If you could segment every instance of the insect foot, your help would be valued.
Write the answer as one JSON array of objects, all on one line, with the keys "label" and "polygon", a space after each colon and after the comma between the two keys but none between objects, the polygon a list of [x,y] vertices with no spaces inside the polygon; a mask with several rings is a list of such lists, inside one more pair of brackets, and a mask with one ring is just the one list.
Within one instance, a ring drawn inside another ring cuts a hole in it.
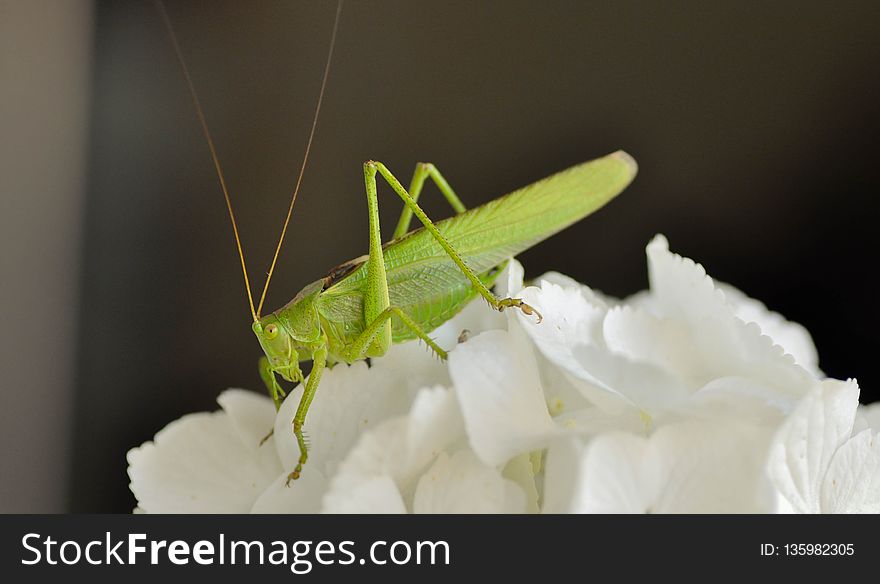
[{"label": "insect foot", "polygon": [[306,457],[301,455],[300,459],[294,470],[288,475],[285,485],[287,487],[289,487],[291,482],[296,480],[300,478],[303,466],[305,462]]},{"label": "insect foot", "polygon": [[506,298],[498,301],[498,310],[502,312],[509,307],[519,308],[523,313],[530,316],[534,314],[537,318],[538,325],[542,322],[543,318],[540,312],[524,302],[520,299],[512,298]]}]

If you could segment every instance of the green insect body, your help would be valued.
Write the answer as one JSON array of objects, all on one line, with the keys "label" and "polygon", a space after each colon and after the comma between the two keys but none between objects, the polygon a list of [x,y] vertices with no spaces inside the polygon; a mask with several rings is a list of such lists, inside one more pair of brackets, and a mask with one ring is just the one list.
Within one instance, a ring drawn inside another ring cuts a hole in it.
[{"label": "green insect body", "polygon": [[[306,384],[291,425],[301,454],[287,481],[298,478],[309,455],[302,428],[325,368],[339,362],[349,363],[383,355],[392,344],[421,338],[441,359],[447,354],[428,334],[460,311],[469,302],[480,296],[496,311],[514,307],[541,320],[538,312],[517,298],[495,298],[490,289],[506,261],[590,214],[621,192],[635,178],[636,162],[622,150],[568,169],[468,211],[440,173],[432,164],[418,164],[408,190],[381,163],[371,161],[363,164],[369,217],[369,254],[341,265],[323,278],[306,286],[291,302],[267,316],[260,315],[305,170],[327,80],[343,3],[338,0],[326,65],[312,125],[297,183],[259,302],[255,305],[235,218],[226,184],[200,102],[169,18],[161,0],[156,0],[201,124],[226,203],[239,256],[253,323],[252,328],[265,354],[259,361],[259,373],[278,409],[286,395],[277,378]],[[383,246],[379,225],[377,175],[381,176],[405,204],[391,241]],[[426,180],[434,182],[456,214],[434,224],[417,203]],[[310,360],[314,363],[307,381],[304,377],[299,362]],[[413,215],[423,226],[410,232]]]},{"label": "green insect body", "polygon": [[[539,317],[533,308],[514,298],[497,299],[489,290],[505,261],[594,212],[622,191],[632,181],[637,169],[634,159],[621,151],[568,169],[468,211],[433,165],[420,163],[408,192],[381,163],[367,162],[365,168],[370,225],[370,254],[343,264],[322,279],[308,285],[287,305],[253,323],[253,329],[266,355],[260,361],[260,374],[278,407],[285,395],[274,375],[292,382],[307,382],[292,424],[302,455],[290,478],[297,479],[307,459],[307,448],[301,431],[325,366],[383,355],[391,344],[421,338],[443,359],[447,354],[432,341],[428,333],[457,314],[466,304],[480,295],[496,310],[514,307]],[[379,230],[376,173],[381,175],[406,204],[393,239],[383,246]],[[427,175],[431,177],[459,214],[433,224],[416,202]],[[312,359],[313,367],[308,380],[304,379],[299,362]],[[424,224],[421,228],[407,232],[412,213]]]}]

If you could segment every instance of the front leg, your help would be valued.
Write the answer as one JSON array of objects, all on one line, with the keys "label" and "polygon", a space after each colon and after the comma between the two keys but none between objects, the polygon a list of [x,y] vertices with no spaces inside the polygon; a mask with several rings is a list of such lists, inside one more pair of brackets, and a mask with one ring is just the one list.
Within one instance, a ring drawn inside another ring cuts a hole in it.
[{"label": "front leg", "polygon": [[298,479],[301,473],[303,465],[308,461],[308,448],[302,431],[306,416],[313,400],[323,372],[326,366],[328,350],[325,336],[323,344],[313,351],[313,366],[305,387],[292,423],[294,434],[300,450],[300,457],[294,470],[288,475],[287,484],[289,486],[290,481]]},{"label": "front leg", "polygon": [[271,398],[272,398],[276,408],[276,411],[280,409],[281,405],[286,394],[278,382],[275,376],[275,371],[272,367],[267,357],[264,356],[259,359],[258,365],[260,376],[264,383]]}]

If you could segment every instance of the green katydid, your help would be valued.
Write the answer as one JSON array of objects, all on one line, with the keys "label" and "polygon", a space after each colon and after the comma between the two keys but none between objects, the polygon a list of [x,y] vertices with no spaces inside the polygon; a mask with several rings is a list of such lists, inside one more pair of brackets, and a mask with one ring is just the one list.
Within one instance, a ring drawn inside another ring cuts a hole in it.
[{"label": "green katydid", "polygon": [[[428,335],[479,295],[496,311],[514,307],[540,320],[540,314],[518,298],[498,298],[489,290],[509,259],[594,212],[621,192],[633,180],[638,166],[623,150],[577,165],[468,211],[434,164],[418,163],[408,190],[381,162],[369,161],[363,165],[369,218],[369,254],[334,267],[328,275],[306,286],[288,304],[266,316],[261,316],[262,306],[292,212],[312,142],[332,56],[341,7],[339,2],[322,84],[306,151],[288,212],[259,303],[255,310],[238,231],[225,182],[201,107],[164,8],[159,4],[204,131],[227,205],[240,259],[253,322],[252,328],[265,354],[259,360],[259,373],[278,409],[286,395],[277,378],[306,384],[291,426],[301,454],[287,481],[298,478],[309,455],[302,429],[325,367],[383,355],[392,344],[421,339],[443,360],[447,353]],[[377,175],[382,177],[405,205],[391,240],[382,245],[379,222]],[[418,205],[419,194],[429,177],[457,214],[434,223]],[[312,371],[306,379],[299,362],[312,360]],[[423,224],[416,230],[409,230],[413,215]]]}]

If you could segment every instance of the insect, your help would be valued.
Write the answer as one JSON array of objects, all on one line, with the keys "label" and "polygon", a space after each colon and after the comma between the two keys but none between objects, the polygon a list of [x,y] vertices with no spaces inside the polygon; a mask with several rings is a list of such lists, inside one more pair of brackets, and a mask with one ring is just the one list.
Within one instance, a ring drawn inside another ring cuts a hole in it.
[{"label": "insect", "polygon": [[[286,232],[307,161],[326,84],[342,5],[339,1],[320,93],[303,161],[275,254],[259,302],[255,307],[244,256],[226,184],[199,101],[162,2],[157,2],[175,49],[209,147],[228,210],[239,255],[253,323],[252,330],[265,353],[259,360],[259,374],[278,409],[286,395],[278,379],[306,385],[291,425],[301,453],[288,481],[298,479],[309,455],[302,428],[326,367],[383,355],[392,344],[421,339],[443,360],[447,353],[431,339],[430,333],[479,296],[497,311],[515,308],[540,320],[537,311],[518,298],[496,298],[490,289],[508,259],[589,215],[620,193],[635,178],[636,162],[622,150],[570,168],[480,206],[468,210],[434,164],[418,163],[408,189],[381,162],[369,161],[363,164],[369,225],[369,254],[344,263],[302,289],[288,304],[265,316],[260,313]],[[380,231],[377,181],[380,177],[405,204],[391,239],[383,245]],[[425,184],[430,178],[456,213],[451,217],[434,223],[417,203]],[[299,363],[312,360],[312,371],[306,379]],[[413,215],[422,225],[410,231]]]}]

